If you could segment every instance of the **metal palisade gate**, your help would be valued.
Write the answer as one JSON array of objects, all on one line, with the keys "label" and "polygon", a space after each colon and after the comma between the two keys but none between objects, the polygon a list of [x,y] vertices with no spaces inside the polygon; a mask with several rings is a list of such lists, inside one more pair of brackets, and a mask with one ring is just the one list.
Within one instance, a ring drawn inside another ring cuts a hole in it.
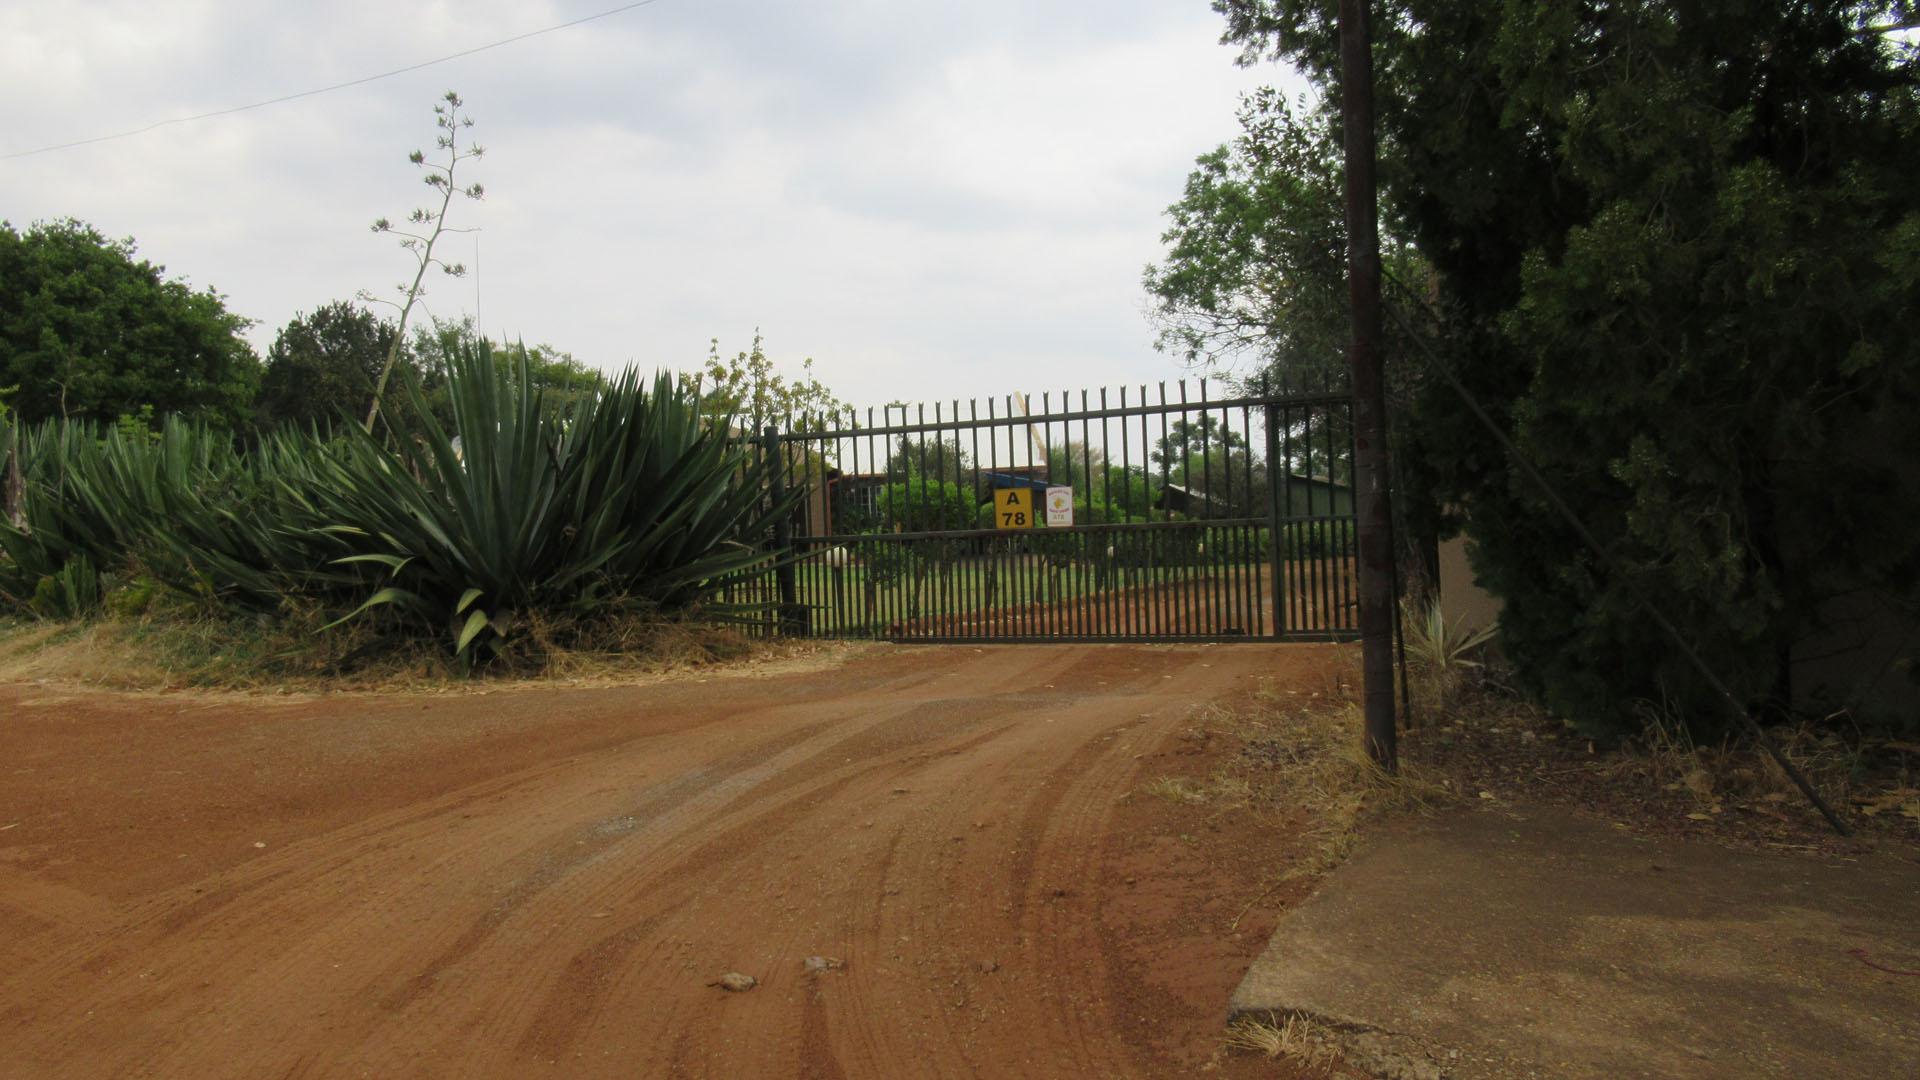
[{"label": "metal palisade gate", "polygon": [[809,636],[939,642],[1327,640],[1353,637],[1357,629],[1350,398],[1342,391],[1255,393],[1209,400],[1208,382],[1134,390],[1023,395],[790,419],[757,432],[753,441],[775,466],[769,497],[799,490],[797,509],[764,541],[781,563],[733,597],[767,604],[766,631]]}]

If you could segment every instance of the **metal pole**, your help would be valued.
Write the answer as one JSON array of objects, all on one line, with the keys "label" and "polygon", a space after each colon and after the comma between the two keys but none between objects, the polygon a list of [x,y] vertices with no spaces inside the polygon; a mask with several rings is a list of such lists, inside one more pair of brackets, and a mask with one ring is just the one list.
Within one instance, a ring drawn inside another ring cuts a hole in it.
[{"label": "metal pole", "polygon": [[1340,0],[1339,13],[1349,292],[1352,322],[1349,362],[1354,403],[1356,506],[1360,584],[1359,619],[1362,643],[1365,744],[1370,757],[1388,773],[1397,768],[1392,646],[1393,632],[1392,547],[1388,449],[1385,438],[1384,378],[1380,348],[1381,325],[1371,41],[1368,0]]},{"label": "metal pole", "polygon": [[[782,514],[775,520],[773,543],[778,556],[775,571],[778,593],[778,624],[780,632],[786,636],[801,633],[795,569],[792,558],[792,528],[790,515]],[[776,505],[784,499],[787,485],[783,448],[775,424],[766,424],[763,433],[765,451],[772,466],[770,478],[770,497]]]},{"label": "metal pole", "polygon": [[1285,544],[1288,525],[1285,520],[1290,514],[1290,446],[1283,454],[1280,429],[1285,420],[1282,409],[1274,404],[1264,406],[1265,416],[1266,454],[1269,472],[1270,523],[1269,528],[1269,598],[1273,623],[1273,637],[1280,638],[1290,628],[1286,603],[1291,590],[1286,588]]}]

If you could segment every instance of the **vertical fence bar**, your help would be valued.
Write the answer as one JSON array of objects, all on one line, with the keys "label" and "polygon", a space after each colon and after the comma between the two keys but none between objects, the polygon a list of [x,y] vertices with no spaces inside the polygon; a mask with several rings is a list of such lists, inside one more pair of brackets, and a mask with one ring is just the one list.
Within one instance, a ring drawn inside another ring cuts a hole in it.
[{"label": "vertical fence bar", "polygon": [[[797,601],[797,588],[792,557],[791,514],[781,513],[775,517],[773,543],[777,560],[775,571],[778,595],[778,612],[776,621],[780,634],[796,633],[793,617],[793,608]],[[769,499],[775,508],[785,499],[787,478],[782,460],[785,456],[776,424],[768,423],[763,429],[763,445],[770,460]]]},{"label": "vertical fence bar", "polygon": [[[1092,635],[1096,631],[1092,604],[1096,582],[1088,579],[1093,576],[1095,554],[1092,543],[1098,536],[1097,532],[1088,531],[1079,534],[1078,563],[1080,602],[1078,606],[1079,632],[1084,635]],[[1080,490],[1087,507],[1086,522],[1079,521],[1077,505],[1075,523],[1094,526],[1094,497],[1092,479],[1090,424],[1087,415],[1090,411],[1090,394],[1083,388],[1080,395],[1080,406],[1082,431],[1081,442],[1082,486]]]},{"label": "vertical fence bar", "polygon": [[[1046,601],[1042,611],[1044,631],[1050,638],[1071,634],[1069,613],[1062,592],[1066,584],[1064,569],[1070,535],[1056,530],[1051,532],[1036,532],[1036,536],[1044,536],[1041,579]],[[1040,485],[1033,493],[1036,529],[1051,529],[1046,512],[1046,491],[1056,485],[1054,427],[1058,422],[1054,417],[1051,391],[1043,391],[1038,452],[1042,457],[1036,480]]]},{"label": "vertical fence bar", "polygon": [[1117,496],[1114,487],[1116,475],[1125,484],[1124,455],[1117,461],[1112,452],[1113,443],[1109,417],[1110,401],[1108,388],[1100,387],[1097,395],[1100,411],[1102,469],[1099,488],[1105,527],[1095,536],[1095,587],[1097,599],[1093,617],[1104,633],[1119,636],[1121,632],[1113,599],[1117,590],[1119,532],[1114,526],[1124,523],[1128,516],[1123,492]]},{"label": "vertical fence bar", "polygon": [[1181,479],[1186,480],[1188,506],[1198,501],[1198,514],[1188,510],[1187,519],[1196,519],[1198,527],[1167,534],[1173,551],[1179,555],[1179,565],[1175,574],[1179,584],[1173,593],[1173,630],[1179,634],[1192,634],[1198,620],[1196,601],[1200,600],[1200,584],[1197,571],[1206,552],[1206,521],[1213,511],[1212,491],[1206,473],[1206,432],[1200,432],[1202,463],[1200,467],[1200,484],[1195,484],[1192,469],[1192,427],[1194,416],[1187,406],[1187,379],[1175,381],[1181,393],[1181,419],[1176,422],[1187,426],[1181,440]]},{"label": "vertical fence bar", "polygon": [[1285,595],[1292,590],[1283,589],[1283,554],[1284,550],[1283,515],[1290,503],[1289,448],[1286,456],[1282,456],[1281,427],[1283,408],[1268,403],[1265,407],[1267,454],[1269,465],[1271,497],[1270,517],[1271,550],[1269,571],[1272,614],[1276,636],[1284,634],[1288,624],[1283,605]]},{"label": "vertical fence bar", "polygon": [[[1149,535],[1149,596],[1151,600],[1150,634],[1164,634],[1166,624],[1164,614],[1165,593],[1161,587],[1164,570],[1163,554],[1165,529]],[[1157,413],[1161,428],[1161,441],[1156,448],[1161,450],[1161,521],[1164,526],[1172,521],[1172,500],[1167,492],[1168,476],[1168,456],[1164,451],[1167,433],[1167,422],[1165,409],[1165,383],[1159,382],[1159,403],[1162,407]],[[1150,449],[1147,414],[1142,414],[1142,445],[1151,464],[1155,449]],[[1142,401],[1146,405],[1147,387],[1143,385],[1141,389]]]},{"label": "vertical fence bar", "polygon": [[1328,619],[1326,629],[1331,630],[1343,624],[1346,615],[1345,599],[1347,592],[1343,562],[1337,547],[1332,542],[1333,524],[1337,516],[1337,501],[1331,481],[1337,453],[1335,441],[1337,435],[1334,406],[1327,404],[1325,424],[1326,452],[1324,469],[1327,498],[1326,518],[1323,528],[1330,535],[1325,547],[1324,561],[1329,613],[1338,617]]},{"label": "vertical fence bar", "polygon": [[1311,427],[1311,418],[1307,410],[1301,409],[1296,420],[1290,409],[1287,432],[1288,441],[1297,445],[1289,447],[1288,504],[1288,541],[1289,591],[1292,598],[1289,606],[1290,630],[1307,630],[1310,619],[1311,586],[1307,562],[1309,546],[1304,539],[1310,526],[1311,488],[1297,482],[1302,472],[1310,474],[1310,466],[1298,463],[1304,452],[1298,449],[1298,444],[1310,444],[1307,434]]},{"label": "vertical fence bar", "polygon": [[[995,637],[1002,626],[1001,609],[1004,605],[1003,595],[1005,582],[1000,559],[1001,537],[996,532],[986,538],[987,552],[986,602],[981,627],[983,636]],[[990,509],[988,527],[997,529],[998,509],[996,478],[999,472],[998,453],[997,408],[995,399],[988,397],[988,423],[986,430],[989,453],[987,487]]]},{"label": "vertical fence bar", "polygon": [[[1022,636],[1031,625],[1031,603],[1032,595],[1030,546],[1026,532],[1009,530],[1010,555],[1013,561],[1013,574],[1018,584],[1014,591],[1014,603],[1010,608],[1009,636]],[[1017,416],[1026,414],[1025,399],[1021,398],[1021,408],[1016,415],[1015,395],[1009,394],[1006,399],[1007,431],[1009,456],[1008,473],[1011,482],[1020,483],[1022,447],[1028,440],[1022,439]],[[1027,446],[1028,470],[1030,475],[1031,451]]]},{"label": "vertical fence bar", "polygon": [[[1247,529],[1249,536],[1249,557],[1246,566],[1248,628],[1250,633],[1262,637],[1266,636],[1266,611],[1260,603],[1260,589],[1261,565],[1265,560],[1260,542],[1261,526],[1251,524]],[[1251,407],[1242,405],[1242,432],[1247,444],[1245,463],[1245,487],[1248,493],[1249,517],[1257,507],[1253,476],[1254,445],[1252,441]],[[1277,475],[1278,466],[1263,439],[1263,450],[1267,464],[1269,483],[1267,498],[1270,510],[1275,500],[1271,487],[1273,477]],[[1278,540],[1269,532],[1264,552],[1271,552]]]},{"label": "vertical fence bar", "polygon": [[[1352,602],[1351,609],[1352,617],[1343,623],[1342,629],[1358,630],[1358,548],[1357,523],[1358,503],[1357,434],[1353,416],[1354,407],[1350,399],[1345,406],[1347,441],[1346,447],[1350,497],[1350,509],[1342,520],[1350,532],[1342,549],[1346,554],[1342,577],[1350,583],[1349,597]],[[1398,605],[1398,561],[1393,564],[1395,605]],[[1401,625],[1397,610],[1394,619],[1396,632]],[[1329,468],[1330,479],[1334,471]]]},{"label": "vertical fence bar", "polygon": [[[973,633],[984,633],[992,601],[991,564],[992,542],[990,538],[970,542],[970,550],[977,547],[985,552],[985,563],[975,562],[973,566],[972,597],[969,604],[969,625]],[[969,420],[973,422],[970,432],[973,465],[972,470],[973,506],[977,523],[979,507],[983,504],[982,491],[982,462],[979,452],[978,399],[969,399]],[[991,487],[989,483],[984,500],[991,516],[993,509]]]},{"label": "vertical fence bar", "polygon": [[[888,638],[898,638],[897,616],[900,575],[905,565],[901,543],[896,540],[886,540],[877,545],[877,551],[885,551],[883,573],[886,582],[884,590],[878,597],[880,625]],[[899,533],[903,527],[900,517],[901,508],[894,497],[894,473],[895,454],[890,433],[879,437],[880,493],[877,500],[882,527],[882,535]],[[883,431],[892,426],[891,406],[883,406],[880,427]]]},{"label": "vertical fence bar", "polygon": [[[1331,576],[1328,560],[1328,546],[1325,541],[1325,510],[1318,505],[1319,484],[1310,463],[1307,476],[1310,524],[1313,541],[1313,552],[1309,564],[1315,614],[1316,630],[1324,632],[1330,628],[1335,611],[1331,598]],[[1317,427],[1309,426],[1307,433],[1309,463],[1316,457],[1315,435],[1325,442],[1328,417],[1319,405],[1311,411]],[[1323,456],[1318,465],[1324,470],[1326,463]]]},{"label": "vertical fence bar", "polygon": [[[1353,451],[1349,404],[1332,394],[1277,394],[1265,383],[1218,400],[1210,378],[1177,381],[1120,388],[1117,405],[1108,390],[1044,391],[1038,413],[1028,395],[989,396],[984,417],[975,398],[962,410],[960,400],[897,407],[816,417],[786,413],[738,436],[765,464],[764,505],[793,500],[764,542],[779,564],[727,586],[729,600],[765,606],[758,633],[814,636],[1005,640],[1343,636],[1354,631],[1353,522],[1344,479]],[[1031,515],[1024,528],[995,529],[994,486],[1024,489]],[[1050,526],[1041,516],[1050,486],[1073,490],[1072,527]],[[1259,419],[1267,471],[1253,428]]]},{"label": "vertical fence bar", "polygon": [[1213,459],[1211,447],[1219,435],[1206,402],[1207,394],[1206,379],[1200,379],[1198,409],[1205,440],[1202,451],[1202,474],[1208,499],[1205,523],[1200,531],[1198,557],[1195,563],[1195,597],[1193,606],[1196,620],[1190,632],[1212,635],[1218,633],[1220,605],[1218,592],[1221,582],[1218,563],[1223,544],[1219,536],[1220,521],[1228,517],[1230,508],[1230,488],[1216,482],[1211,463]]},{"label": "vertical fence bar", "polygon": [[[1203,531],[1201,567],[1204,587],[1199,608],[1203,615],[1198,633],[1219,634],[1222,624],[1223,595],[1221,591],[1223,584],[1220,559],[1224,546],[1219,527],[1213,522],[1233,515],[1230,446],[1225,445],[1225,434],[1221,431],[1225,469],[1218,502],[1210,502],[1209,524]],[[1199,380],[1199,405],[1202,429],[1206,436],[1202,453],[1202,470],[1210,500],[1214,494],[1214,475],[1211,469],[1211,445],[1216,430],[1208,403],[1207,378]]]},{"label": "vertical fence bar", "polygon": [[[1113,572],[1113,616],[1121,632],[1129,637],[1137,636],[1139,608],[1134,595],[1138,532],[1132,530],[1116,531],[1111,540],[1115,553]],[[1139,476],[1139,490],[1144,491],[1144,472],[1132,463],[1131,424],[1123,412],[1128,406],[1128,388],[1120,386],[1119,405],[1123,413],[1117,420],[1122,448],[1120,481],[1122,485],[1121,498],[1128,524],[1146,520],[1146,511],[1137,505],[1136,472]]]},{"label": "vertical fence bar", "polygon": [[[833,532],[836,536],[847,536],[852,529],[839,526],[840,511],[832,507],[836,501],[846,506],[860,475],[860,435],[847,439],[847,460],[853,472],[842,470],[834,494],[828,498],[828,508],[834,519]],[[841,581],[852,577],[862,593],[866,592],[866,563],[858,545],[841,544],[841,566]],[[843,608],[841,623],[854,636],[866,636],[866,618],[854,623],[852,613],[863,610],[851,587],[846,589],[839,600]],[[841,425],[845,430],[858,430],[861,421],[850,406],[846,418]],[[860,568],[860,573],[854,573],[854,567]]]}]

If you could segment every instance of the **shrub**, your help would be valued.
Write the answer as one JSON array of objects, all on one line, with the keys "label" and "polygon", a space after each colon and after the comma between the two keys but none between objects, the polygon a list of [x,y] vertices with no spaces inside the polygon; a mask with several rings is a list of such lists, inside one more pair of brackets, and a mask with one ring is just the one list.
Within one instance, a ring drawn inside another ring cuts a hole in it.
[{"label": "shrub", "polygon": [[663,373],[649,386],[631,371],[562,414],[544,408],[524,355],[502,366],[483,342],[451,358],[446,376],[453,426],[443,426],[414,395],[419,425],[388,443],[354,426],[335,442],[304,432],[273,432],[247,453],[208,428],[169,419],[157,434],[52,423],[28,435],[26,527],[0,522],[0,605],[46,614],[98,605],[98,567],[140,566],[155,582],[218,610],[284,611],[290,606],[348,611],[342,619],[371,618],[408,636],[442,636],[463,665],[498,653],[530,618],[561,621],[616,612],[691,612],[729,619],[745,611],[713,602],[715,594],[765,566],[772,557],[755,544],[799,496],[773,506],[765,496],[765,466],[728,436],[728,425],[707,422],[692,391]]}]

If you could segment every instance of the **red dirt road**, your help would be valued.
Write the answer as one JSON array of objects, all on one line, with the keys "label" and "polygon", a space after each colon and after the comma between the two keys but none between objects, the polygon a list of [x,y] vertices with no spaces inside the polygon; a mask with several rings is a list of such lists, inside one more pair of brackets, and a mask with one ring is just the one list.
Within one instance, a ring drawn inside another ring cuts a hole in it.
[{"label": "red dirt road", "polygon": [[[1224,860],[1155,825],[1156,799],[1124,796],[1165,769],[1196,706],[1248,692],[1261,677],[1316,688],[1331,647],[881,648],[834,668],[774,676],[695,676],[641,687],[312,699],[119,695],[0,685],[0,1077],[649,1077],[1180,1076],[1217,1062],[1227,995],[1273,923],[1265,909],[1223,927],[1261,889],[1259,855]],[[708,984],[730,970],[758,977],[758,989],[733,995]],[[811,954],[844,960],[839,970],[804,972]]]}]

